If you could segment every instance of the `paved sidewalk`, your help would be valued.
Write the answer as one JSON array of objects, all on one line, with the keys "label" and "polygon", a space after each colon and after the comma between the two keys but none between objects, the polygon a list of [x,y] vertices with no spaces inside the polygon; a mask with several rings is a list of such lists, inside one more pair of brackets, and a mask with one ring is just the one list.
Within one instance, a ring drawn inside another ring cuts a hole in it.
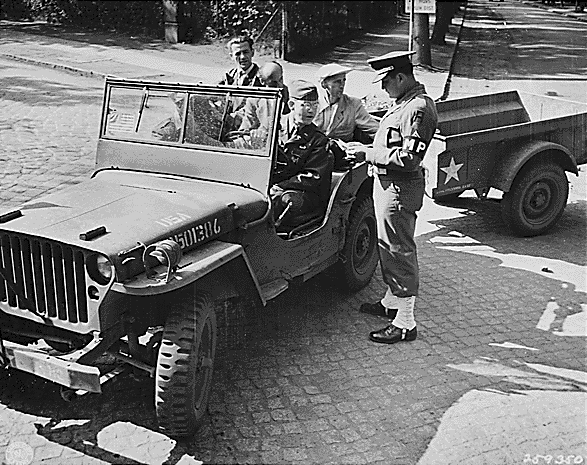
[{"label": "paved sidewalk", "polygon": [[[152,79],[156,80],[213,83],[218,81],[225,70],[232,66],[225,49],[218,45],[166,44],[162,41],[91,32],[73,32],[43,23],[0,21],[0,56],[95,77],[102,79],[108,75],[130,78]],[[356,71],[349,75],[347,83],[347,93],[360,96],[374,94],[386,97],[377,86],[370,84],[372,75],[366,62],[368,58],[396,50],[407,50],[409,21],[407,16],[402,16],[395,22],[362,34],[322,56],[301,64],[281,60],[284,69],[286,81],[303,78],[315,81],[315,71],[324,64],[334,62],[352,66]],[[432,46],[433,67],[430,71],[418,67],[416,74],[419,80],[425,84],[430,95],[437,100],[443,95],[462,20],[462,12],[452,22],[445,46]],[[259,64],[271,60],[272,56],[259,54],[254,58]]]}]

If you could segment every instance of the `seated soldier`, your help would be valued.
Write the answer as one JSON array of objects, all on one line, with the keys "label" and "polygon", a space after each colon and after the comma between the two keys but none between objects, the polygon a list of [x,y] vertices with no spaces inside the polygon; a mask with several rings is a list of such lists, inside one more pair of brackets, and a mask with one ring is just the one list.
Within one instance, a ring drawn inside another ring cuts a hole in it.
[{"label": "seated soldier", "polygon": [[289,114],[282,116],[276,170],[273,174],[270,192],[275,217],[279,223],[295,225],[295,218],[310,212],[324,213],[328,204],[333,167],[333,158],[327,147],[328,139],[316,127],[312,122],[318,106],[318,95],[316,87],[312,83],[302,80],[295,80],[290,85]]}]

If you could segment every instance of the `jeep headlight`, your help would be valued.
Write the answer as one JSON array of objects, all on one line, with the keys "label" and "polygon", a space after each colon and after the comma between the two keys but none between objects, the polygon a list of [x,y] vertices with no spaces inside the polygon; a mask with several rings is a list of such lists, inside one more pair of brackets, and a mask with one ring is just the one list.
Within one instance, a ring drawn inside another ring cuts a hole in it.
[{"label": "jeep headlight", "polygon": [[89,257],[86,265],[89,276],[95,281],[99,284],[104,285],[108,284],[112,278],[114,271],[114,267],[112,263],[106,256],[96,254]]}]

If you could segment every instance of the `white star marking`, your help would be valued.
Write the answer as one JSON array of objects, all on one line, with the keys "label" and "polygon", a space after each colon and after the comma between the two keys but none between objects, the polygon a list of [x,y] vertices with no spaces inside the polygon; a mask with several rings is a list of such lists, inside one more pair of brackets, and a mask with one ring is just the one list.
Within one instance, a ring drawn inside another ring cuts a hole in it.
[{"label": "white star marking", "polygon": [[450,180],[454,178],[456,181],[460,181],[459,177],[458,172],[461,168],[463,165],[462,163],[458,164],[455,164],[454,157],[451,157],[451,160],[449,166],[440,169],[446,173],[446,178],[444,184],[447,184]]}]

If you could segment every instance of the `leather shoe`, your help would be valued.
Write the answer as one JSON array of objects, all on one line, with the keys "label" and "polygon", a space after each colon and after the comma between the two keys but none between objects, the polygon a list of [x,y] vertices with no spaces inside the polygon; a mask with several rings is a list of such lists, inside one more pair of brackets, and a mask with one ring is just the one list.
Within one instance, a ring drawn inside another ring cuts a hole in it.
[{"label": "leather shoe", "polygon": [[364,303],[359,307],[359,312],[383,317],[387,317],[391,319],[395,318],[398,310],[394,308],[387,308],[382,305],[380,301],[375,303]]},{"label": "leather shoe", "polygon": [[417,335],[417,328],[415,327],[411,330],[404,329],[397,327],[393,325],[390,325],[378,331],[371,332],[369,335],[369,340],[379,343],[391,344],[403,341],[412,341],[416,339]]}]

